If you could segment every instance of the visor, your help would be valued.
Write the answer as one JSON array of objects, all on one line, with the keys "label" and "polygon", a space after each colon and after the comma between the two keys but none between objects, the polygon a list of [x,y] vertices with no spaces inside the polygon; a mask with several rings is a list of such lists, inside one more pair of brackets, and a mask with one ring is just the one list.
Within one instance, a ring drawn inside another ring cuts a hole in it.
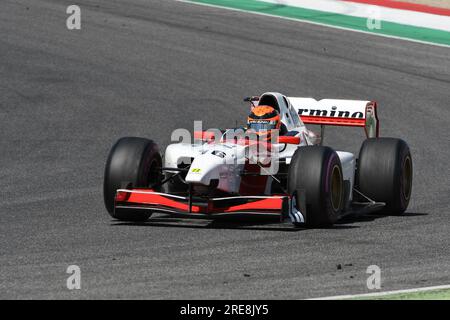
[{"label": "visor", "polygon": [[248,128],[258,133],[258,132],[262,132],[269,131],[277,128],[277,121],[273,120],[249,120],[247,124],[248,124]]}]

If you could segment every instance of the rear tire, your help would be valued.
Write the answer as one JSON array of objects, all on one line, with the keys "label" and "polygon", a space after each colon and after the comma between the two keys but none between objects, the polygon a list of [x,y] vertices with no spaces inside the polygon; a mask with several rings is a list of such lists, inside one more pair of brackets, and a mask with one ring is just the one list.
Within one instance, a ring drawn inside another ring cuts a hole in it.
[{"label": "rear tire", "polygon": [[[289,167],[288,176],[288,190],[289,194],[295,196],[298,204],[302,199],[297,198],[299,189],[305,197],[306,207],[306,213],[305,222],[307,227],[313,227],[330,226],[340,217],[344,204],[344,192],[343,175],[340,160],[336,152],[332,149],[328,147],[318,146],[299,147],[294,154]],[[305,216],[305,211],[301,213]]]},{"label": "rear tire", "polygon": [[123,212],[119,214],[114,211],[114,202],[117,189],[134,187],[135,188],[145,188],[160,181],[162,176],[161,172],[162,160],[157,145],[151,140],[134,137],[125,137],[118,140],[112,148],[107,159],[104,176],[104,201],[106,209],[111,216],[116,219],[126,221],[146,221],[151,215],[151,213],[145,213],[139,210]]},{"label": "rear tire", "polygon": [[361,148],[359,156],[357,176],[357,180],[359,191],[373,200],[379,202],[385,202],[386,205],[381,212],[383,213],[399,215],[403,213],[407,208],[411,196],[413,172],[412,159],[409,148],[406,142],[400,139],[392,138],[371,138],[364,141]]}]

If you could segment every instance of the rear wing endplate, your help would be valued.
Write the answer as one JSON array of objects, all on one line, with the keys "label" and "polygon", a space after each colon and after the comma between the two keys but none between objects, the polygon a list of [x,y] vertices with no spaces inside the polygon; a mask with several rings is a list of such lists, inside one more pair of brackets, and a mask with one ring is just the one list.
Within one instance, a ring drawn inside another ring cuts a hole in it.
[{"label": "rear wing endplate", "polygon": [[379,137],[379,123],[377,115],[377,102],[372,101],[328,99],[316,100],[312,98],[288,97],[289,101],[300,117],[304,124],[326,125],[343,126],[364,127],[367,138]]}]

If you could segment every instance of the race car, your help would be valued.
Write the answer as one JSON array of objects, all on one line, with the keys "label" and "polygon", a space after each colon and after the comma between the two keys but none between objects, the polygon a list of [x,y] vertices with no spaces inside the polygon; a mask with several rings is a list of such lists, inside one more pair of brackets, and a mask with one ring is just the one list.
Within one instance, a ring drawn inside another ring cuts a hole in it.
[{"label": "race car", "polygon": [[[411,196],[413,172],[412,158],[407,142],[396,138],[380,138],[376,102],[372,101],[301,98],[289,97],[277,92],[268,92],[258,96],[253,96],[243,99],[251,104],[246,126],[223,130],[194,131],[194,141],[183,141],[168,145],[162,157],[157,143],[149,139],[137,137],[125,137],[118,140],[112,148],[107,159],[104,177],[104,200],[107,211],[115,219],[126,221],[145,221],[154,213],[164,213],[184,217],[202,217],[267,215],[275,217],[279,222],[289,221],[296,227],[317,227],[330,226],[345,215],[379,211],[388,214],[402,214],[407,208]],[[323,144],[324,129],[327,125],[358,127],[364,128],[367,139],[363,142],[358,156],[349,152],[336,150]],[[308,129],[305,124],[320,125],[320,133]]]}]

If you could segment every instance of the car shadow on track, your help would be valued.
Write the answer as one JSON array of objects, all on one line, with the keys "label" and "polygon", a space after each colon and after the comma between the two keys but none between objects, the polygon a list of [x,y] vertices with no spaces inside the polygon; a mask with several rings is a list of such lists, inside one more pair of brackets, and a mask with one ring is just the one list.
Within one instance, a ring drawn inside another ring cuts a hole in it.
[{"label": "car shadow on track", "polygon": [[337,222],[336,221],[336,225],[345,225],[363,222],[370,222],[375,221],[375,220],[394,216],[400,218],[405,218],[417,216],[425,216],[429,214],[425,213],[419,213],[405,212],[404,214],[400,215],[389,214],[373,213],[368,214],[352,215],[347,216],[341,219]]},{"label": "car shadow on track", "polygon": [[[217,218],[213,220],[198,218],[182,218],[174,216],[159,215],[151,218],[145,222],[128,222],[112,221],[111,225],[116,226],[158,227],[179,228],[204,229],[228,229],[251,230],[267,231],[290,232],[297,232],[307,230],[309,228],[295,227],[289,222],[282,222],[269,218],[261,217],[250,219]],[[357,223],[365,223],[374,221],[378,219],[389,217],[391,215],[379,214],[365,214],[363,215],[352,215],[345,217],[337,222],[332,226],[324,228],[315,228],[318,229],[352,229],[359,228],[361,226],[351,225]],[[400,217],[411,217],[429,215],[425,213],[406,213]]]},{"label": "car shadow on track", "polygon": [[[245,220],[219,219],[210,220],[202,219],[192,219],[169,217],[157,217],[151,218],[148,221],[139,223],[129,222],[121,222],[113,221],[112,226],[133,226],[156,227],[188,228],[197,229],[228,229],[251,230],[267,231],[290,232],[297,232],[309,229],[301,227],[296,227],[289,222],[281,222],[271,219],[255,219],[252,221]],[[356,226],[335,225],[333,226],[326,229],[348,229],[359,228]]]}]

